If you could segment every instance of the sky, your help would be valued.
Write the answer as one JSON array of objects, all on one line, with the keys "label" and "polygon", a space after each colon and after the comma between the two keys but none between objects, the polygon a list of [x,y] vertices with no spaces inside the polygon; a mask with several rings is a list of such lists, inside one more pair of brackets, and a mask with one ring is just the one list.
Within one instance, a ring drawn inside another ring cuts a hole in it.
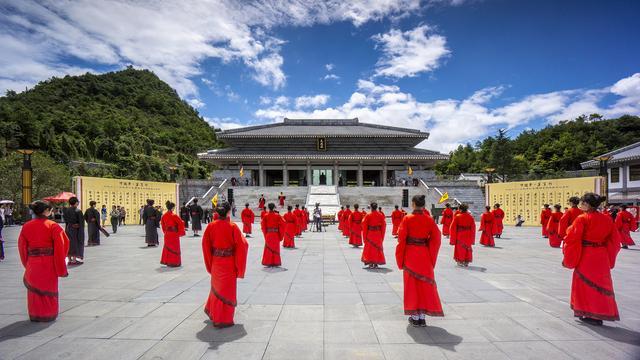
[{"label": "sky", "polygon": [[170,85],[214,127],[224,129],[283,121],[283,118],[358,118],[363,122],[412,128],[430,132],[430,138],[418,146],[447,153],[460,144],[478,141],[505,128],[512,137],[527,129],[535,129],[596,112],[610,119],[625,114],[640,115],[640,21],[640,1],[540,0],[359,0],[344,1],[276,0],[246,1],[236,0],[128,1],[102,0],[0,1],[0,93],[11,89],[19,92],[53,76],[114,71],[130,66],[151,70]]}]

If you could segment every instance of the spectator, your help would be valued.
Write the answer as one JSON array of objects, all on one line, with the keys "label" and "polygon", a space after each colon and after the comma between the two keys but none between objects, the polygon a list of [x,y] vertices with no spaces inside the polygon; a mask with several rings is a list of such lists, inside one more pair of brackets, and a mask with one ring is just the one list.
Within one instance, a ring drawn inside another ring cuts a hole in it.
[{"label": "spectator", "polygon": [[521,215],[517,215],[516,220],[515,218],[516,222],[515,226],[517,227],[521,227],[522,225],[525,221],[522,217]]},{"label": "spectator", "polygon": [[126,210],[124,206],[120,208],[120,221],[121,225],[126,225]]},{"label": "spectator", "polygon": [[144,209],[144,205],[140,207],[139,214],[139,225],[142,225],[143,223],[143,217]]},{"label": "spectator", "polygon": [[14,225],[13,213],[12,204],[7,204],[5,208],[4,216],[6,221],[5,226],[10,226]]},{"label": "spectator", "polygon": [[101,210],[101,217],[102,227],[104,227],[106,223],[107,217],[107,209],[106,205],[103,204]]}]

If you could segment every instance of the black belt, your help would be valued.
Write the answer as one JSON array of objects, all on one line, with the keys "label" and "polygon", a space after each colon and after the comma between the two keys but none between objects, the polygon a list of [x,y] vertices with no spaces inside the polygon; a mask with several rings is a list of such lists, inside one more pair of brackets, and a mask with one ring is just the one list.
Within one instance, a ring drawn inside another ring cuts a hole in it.
[{"label": "black belt", "polygon": [[406,243],[409,245],[415,245],[422,246],[426,246],[426,245],[429,240],[429,238],[423,238],[407,237],[406,239]]},{"label": "black belt", "polygon": [[362,223],[360,222],[362,221],[353,221],[353,223],[358,224]]},{"label": "black belt", "polygon": [[150,216],[152,217],[148,217],[147,219],[154,220],[157,218],[154,216]]},{"label": "black belt", "polygon": [[178,232],[178,227],[174,226],[170,226],[172,227],[167,227],[167,230],[173,232]]},{"label": "black belt", "polygon": [[589,247],[605,247],[607,246],[606,243],[599,243],[586,240],[583,240],[582,242],[582,246]]},{"label": "black belt", "polygon": [[467,231],[471,230],[471,226],[457,226],[456,229],[458,230]]},{"label": "black belt", "polygon": [[266,230],[267,233],[277,233],[279,232],[279,228],[267,227]]},{"label": "black belt", "polygon": [[213,248],[213,256],[218,257],[229,257],[234,255],[234,249],[232,248]]},{"label": "black belt", "polygon": [[43,256],[51,256],[55,253],[53,248],[31,248],[33,249],[28,249],[28,256],[36,257]]},{"label": "black belt", "polygon": [[371,231],[375,231],[383,229],[382,228],[382,226],[368,226],[367,229]]}]

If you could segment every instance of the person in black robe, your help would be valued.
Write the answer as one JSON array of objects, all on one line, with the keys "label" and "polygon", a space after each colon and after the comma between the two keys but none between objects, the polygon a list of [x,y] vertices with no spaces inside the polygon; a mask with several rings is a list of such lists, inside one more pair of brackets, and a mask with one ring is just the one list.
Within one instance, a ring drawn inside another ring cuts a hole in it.
[{"label": "person in black robe", "polygon": [[185,226],[185,229],[188,229],[190,216],[189,213],[189,207],[186,206],[186,203],[183,202],[182,206],[180,209],[180,217],[183,221]]},{"label": "person in black robe", "polygon": [[65,232],[69,238],[70,244],[68,254],[69,260],[68,265],[80,265],[83,263],[84,251],[84,219],[82,211],[78,207],[78,201],[77,197],[71,197],[69,200],[69,207],[63,209],[63,217],[65,224]]},{"label": "person in black robe", "polygon": [[193,201],[193,205],[190,206],[192,225],[192,229],[194,232],[194,237],[200,236],[199,235],[199,231],[203,230],[202,229],[202,224],[201,224],[203,213],[204,213],[202,207],[198,205],[197,201],[199,200],[195,199]]},{"label": "person in black robe", "polygon": [[145,225],[145,241],[148,247],[158,246],[159,244],[157,229],[158,227],[159,216],[158,212],[154,206],[154,200],[148,198],[147,205],[144,209],[143,214],[143,222]]},{"label": "person in black robe", "polygon": [[96,246],[100,245],[100,215],[99,211],[95,207],[97,202],[93,201],[90,201],[90,208],[85,211],[84,216],[84,220],[88,223],[87,231],[88,235],[87,246]]}]

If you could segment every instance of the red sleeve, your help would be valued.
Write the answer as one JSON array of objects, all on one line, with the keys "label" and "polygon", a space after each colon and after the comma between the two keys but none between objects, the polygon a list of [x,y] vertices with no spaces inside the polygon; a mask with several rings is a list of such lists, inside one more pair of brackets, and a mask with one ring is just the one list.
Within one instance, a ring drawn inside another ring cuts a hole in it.
[{"label": "red sleeve", "polygon": [[23,233],[25,229],[24,230],[24,226],[20,233],[18,240],[18,246],[20,257],[20,259],[24,267],[26,268],[27,264],[28,254],[28,246],[27,241]]},{"label": "red sleeve", "polygon": [[610,266],[612,270],[615,266],[616,259],[621,247],[621,241],[620,234],[614,226],[610,226],[611,230],[607,237],[607,250],[609,258]]},{"label": "red sleeve", "polygon": [[567,230],[567,234],[564,240],[563,253],[563,259],[562,264],[564,267],[572,269],[576,267],[580,261],[582,249],[582,243],[585,226],[586,218],[580,215]]},{"label": "red sleeve", "polygon": [[450,236],[449,234],[450,241],[450,245],[455,245],[456,243],[457,238],[458,234],[457,230],[458,218],[457,216],[454,216],[452,221],[450,225]]},{"label": "red sleeve", "polygon": [[162,216],[160,220],[161,228],[162,231],[165,232],[167,231],[167,227],[171,225],[172,224],[167,224],[168,218],[165,216],[166,214]]},{"label": "red sleeve", "polygon": [[480,231],[484,230],[485,226],[486,218],[487,218],[486,214],[482,214],[481,216],[480,225],[480,229],[479,229]]},{"label": "red sleeve", "polygon": [[51,235],[53,240],[54,254],[54,265],[56,272],[57,276],[62,277],[68,276],[68,274],[65,260],[68,253],[69,247],[69,240],[66,234],[60,226],[54,223],[55,224],[51,224]]},{"label": "red sleeve", "polygon": [[204,262],[208,273],[211,273],[211,266],[212,258],[211,250],[213,247],[213,241],[212,226],[207,226],[205,229],[202,240],[202,246]]},{"label": "red sleeve", "polygon": [[472,240],[471,244],[474,245],[476,244],[476,225],[474,220],[472,216],[470,214],[470,225],[472,230],[471,232],[471,236]]},{"label": "red sleeve", "polygon": [[261,218],[261,223],[260,221],[261,227],[262,233],[266,235],[266,227],[267,229],[265,218],[266,220],[266,214],[265,216]]},{"label": "red sleeve", "polygon": [[280,241],[282,241],[284,237],[285,233],[286,223],[283,217],[282,216],[278,216],[279,218],[278,226],[279,232],[279,237]]},{"label": "red sleeve", "polygon": [[441,233],[437,225],[432,218],[429,223],[431,228],[430,231],[429,245],[428,243],[429,252],[434,269],[435,267],[439,251],[441,244]]},{"label": "red sleeve", "polygon": [[178,232],[179,236],[184,236],[186,233],[185,225],[181,218],[176,214],[174,214],[174,218],[178,228]]},{"label": "red sleeve", "polygon": [[255,214],[251,209],[250,216],[250,221],[252,224],[255,220]]},{"label": "red sleeve", "polygon": [[561,239],[562,239],[566,236],[566,232],[568,227],[569,219],[571,215],[570,211],[568,211],[564,213],[560,219],[558,226],[558,234]]},{"label": "red sleeve", "polygon": [[234,243],[234,251],[235,263],[237,278],[244,278],[245,273],[246,269],[246,262],[248,250],[248,244],[245,237],[241,233],[239,227],[232,223],[232,231]]},{"label": "red sleeve", "polygon": [[397,265],[399,269],[403,269],[404,265],[404,260],[406,243],[406,239],[408,234],[408,230],[406,227],[407,221],[403,220],[399,225],[398,234],[398,243],[396,249],[396,259]]},{"label": "red sleeve", "polygon": [[386,219],[383,218],[382,221],[382,232],[383,240],[386,232]]},{"label": "red sleeve", "polygon": [[622,217],[623,218],[622,214],[620,214],[616,217],[615,222],[615,227],[619,232],[622,229],[623,221]]},{"label": "red sleeve", "polygon": [[368,224],[370,220],[370,216],[368,215],[366,215],[362,221],[361,223],[362,227],[362,239],[366,241],[366,240],[368,237]]}]

